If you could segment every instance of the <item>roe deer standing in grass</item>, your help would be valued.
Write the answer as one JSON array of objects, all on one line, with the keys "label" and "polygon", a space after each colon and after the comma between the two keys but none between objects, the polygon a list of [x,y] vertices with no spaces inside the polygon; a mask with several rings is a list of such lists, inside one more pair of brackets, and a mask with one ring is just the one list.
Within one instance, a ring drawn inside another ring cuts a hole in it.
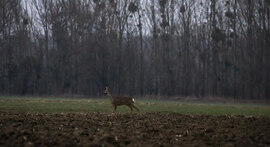
[{"label": "roe deer standing in grass", "polygon": [[109,87],[106,87],[105,91],[103,92],[106,94],[110,97],[112,105],[114,106],[114,113],[116,110],[117,106],[125,105],[129,107],[131,110],[131,114],[134,107],[138,112],[140,110],[133,104],[135,103],[134,98],[130,97],[126,97],[114,96],[111,94]]}]

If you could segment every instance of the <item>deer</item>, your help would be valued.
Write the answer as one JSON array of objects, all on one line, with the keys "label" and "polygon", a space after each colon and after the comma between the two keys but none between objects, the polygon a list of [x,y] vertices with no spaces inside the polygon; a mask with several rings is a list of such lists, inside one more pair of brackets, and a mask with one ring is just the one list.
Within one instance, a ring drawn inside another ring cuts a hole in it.
[{"label": "deer", "polygon": [[138,111],[140,110],[135,106],[135,102],[134,98],[130,97],[114,96],[110,91],[110,89],[107,85],[104,91],[104,94],[108,94],[106,95],[110,98],[112,105],[114,108],[113,112],[116,112],[117,106],[125,105],[129,107],[131,111],[132,114],[133,108],[134,108]]}]

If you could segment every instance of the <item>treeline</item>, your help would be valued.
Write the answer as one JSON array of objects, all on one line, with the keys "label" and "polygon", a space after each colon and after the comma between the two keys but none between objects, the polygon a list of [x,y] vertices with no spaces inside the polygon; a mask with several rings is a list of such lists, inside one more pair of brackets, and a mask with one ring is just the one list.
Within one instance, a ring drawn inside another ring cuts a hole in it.
[{"label": "treeline", "polygon": [[32,95],[86,95],[97,96],[102,95],[105,86],[110,86],[115,94],[127,95],[180,96],[210,96],[259,99],[260,98],[270,98],[270,0],[146,0],[49,0],[0,0],[0,94]]}]

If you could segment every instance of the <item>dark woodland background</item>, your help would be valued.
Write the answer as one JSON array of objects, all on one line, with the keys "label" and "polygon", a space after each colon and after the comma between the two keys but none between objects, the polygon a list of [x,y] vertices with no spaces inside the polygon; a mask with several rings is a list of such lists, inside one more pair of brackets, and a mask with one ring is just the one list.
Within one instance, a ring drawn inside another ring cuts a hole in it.
[{"label": "dark woodland background", "polygon": [[270,0],[148,0],[142,1],[126,0],[0,0],[0,95],[78,95],[101,96],[105,86],[109,85],[115,94],[145,96],[149,95],[156,96],[189,96],[204,97],[208,96],[250,99],[270,99]]}]

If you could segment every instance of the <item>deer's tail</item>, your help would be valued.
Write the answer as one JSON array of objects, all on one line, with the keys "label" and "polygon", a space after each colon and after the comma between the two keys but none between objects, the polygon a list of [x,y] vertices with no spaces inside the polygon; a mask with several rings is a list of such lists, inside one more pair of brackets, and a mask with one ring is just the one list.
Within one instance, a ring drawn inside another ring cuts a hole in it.
[{"label": "deer's tail", "polygon": [[135,101],[133,97],[132,99],[132,103],[135,103]]}]

